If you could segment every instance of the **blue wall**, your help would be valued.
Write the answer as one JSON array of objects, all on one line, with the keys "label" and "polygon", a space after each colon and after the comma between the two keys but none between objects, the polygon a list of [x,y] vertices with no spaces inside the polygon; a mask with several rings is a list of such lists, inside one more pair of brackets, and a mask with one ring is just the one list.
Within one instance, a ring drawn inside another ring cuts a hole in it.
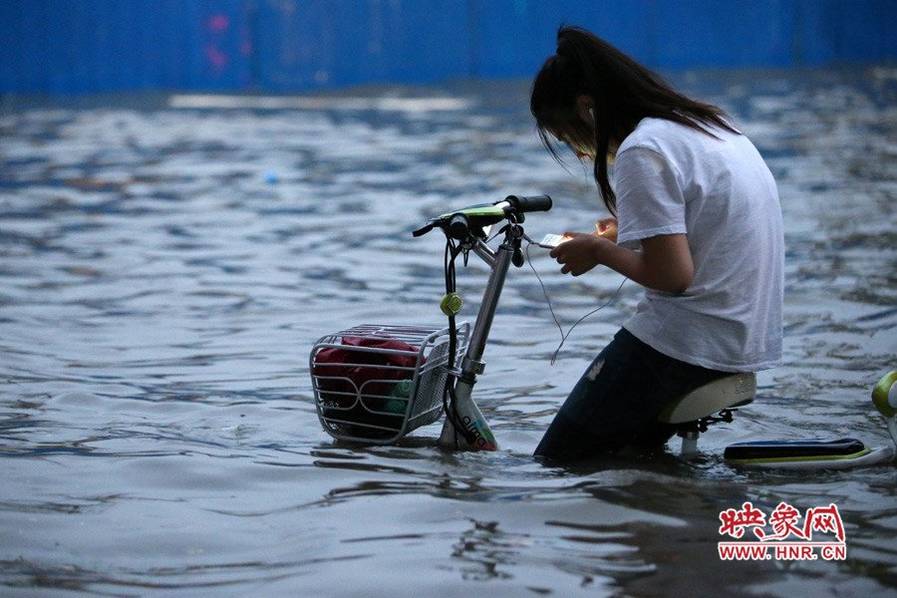
[{"label": "blue wall", "polygon": [[0,91],[64,93],[139,89],[250,90],[292,91],[368,83],[428,83],[452,78],[532,76],[546,56],[554,52],[554,33],[561,22],[587,27],[652,67],[666,69],[712,67],[782,67],[864,63],[897,59],[897,36],[890,29],[897,21],[897,0],[228,0],[0,0]]}]

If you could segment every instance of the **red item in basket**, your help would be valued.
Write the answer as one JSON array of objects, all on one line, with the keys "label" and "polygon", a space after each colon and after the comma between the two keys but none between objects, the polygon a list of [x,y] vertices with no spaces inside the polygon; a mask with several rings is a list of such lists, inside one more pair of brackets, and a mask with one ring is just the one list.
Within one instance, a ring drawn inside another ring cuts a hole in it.
[{"label": "red item in basket", "polygon": [[[313,376],[346,378],[352,381],[334,379],[318,378],[318,388],[323,391],[354,393],[360,390],[363,394],[389,396],[395,386],[395,382],[369,382],[373,380],[397,380],[409,379],[414,375],[411,370],[376,367],[385,365],[413,368],[417,365],[417,355],[411,355],[372,351],[354,350],[350,347],[359,347],[418,352],[420,348],[396,339],[344,336],[341,343],[347,348],[333,347],[321,350],[314,356]],[[330,395],[334,398],[351,399],[348,395]],[[427,358],[421,357],[421,366]]]}]

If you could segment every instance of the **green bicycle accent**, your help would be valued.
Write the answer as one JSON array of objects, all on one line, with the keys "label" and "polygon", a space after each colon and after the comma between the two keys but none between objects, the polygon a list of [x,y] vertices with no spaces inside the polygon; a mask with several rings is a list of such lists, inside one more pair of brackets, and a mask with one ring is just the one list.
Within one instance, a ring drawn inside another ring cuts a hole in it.
[{"label": "green bicycle accent", "polygon": [[465,208],[461,210],[443,214],[438,217],[441,219],[445,219],[455,215],[461,214],[470,217],[496,217],[501,219],[505,217],[505,212],[503,208],[490,204],[480,204]]}]

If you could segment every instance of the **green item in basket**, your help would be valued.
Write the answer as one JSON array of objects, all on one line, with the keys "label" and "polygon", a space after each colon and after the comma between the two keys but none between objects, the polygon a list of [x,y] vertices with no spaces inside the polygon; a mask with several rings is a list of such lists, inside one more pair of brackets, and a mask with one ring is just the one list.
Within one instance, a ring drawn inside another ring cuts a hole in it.
[{"label": "green item in basket", "polygon": [[401,399],[409,399],[413,388],[413,380],[409,379],[399,381],[395,384],[390,396],[398,398],[386,401],[385,410],[394,413],[401,414],[405,412],[407,405],[407,401]]}]

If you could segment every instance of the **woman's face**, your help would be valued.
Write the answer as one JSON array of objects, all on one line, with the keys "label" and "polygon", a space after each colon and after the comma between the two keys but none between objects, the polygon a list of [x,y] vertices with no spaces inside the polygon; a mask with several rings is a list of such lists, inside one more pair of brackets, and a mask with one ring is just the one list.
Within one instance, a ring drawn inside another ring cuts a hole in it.
[{"label": "woman's face", "polygon": [[[592,101],[588,96],[579,96],[577,100],[577,115],[588,131],[588,138],[591,142],[587,144],[582,143],[574,144],[567,142],[567,144],[580,160],[588,158],[594,162],[597,153],[592,142],[596,137],[597,120],[596,119]],[[619,146],[619,142],[611,138],[608,144],[607,161],[612,164]]]},{"label": "woman's face", "polygon": [[[558,109],[544,125],[545,129],[551,133],[559,143],[567,146],[580,161],[595,161],[597,156],[596,145],[596,129],[597,125],[593,101],[589,96],[581,95],[576,97],[572,107]],[[612,138],[609,143],[607,160],[613,162],[617,147],[617,143]]]},{"label": "woman's face", "polygon": [[571,145],[571,149],[572,149],[579,160],[583,160],[588,159],[594,161],[596,154],[595,150],[591,148],[588,148],[576,145]]},{"label": "woman's face", "polygon": [[569,146],[579,160],[589,159],[594,161],[596,157],[596,151],[594,147],[594,140],[596,136],[595,130],[596,124],[592,100],[587,96],[582,95],[577,97],[575,109],[576,118],[578,121],[576,124],[576,135],[565,136],[561,140]]},{"label": "woman's face", "polygon": [[583,142],[579,142],[562,134],[557,136],[558,140],[569,147],[579,160],[594,160],[596,156],[596,152],[594,148],[591,144],[587,144]]},{"label": "woman's face", "polygon": [[[557,137],[558,141],[568,146],[580,161],[590,160],[594,162],[596,158],[597,153],[595,149],[592,145],[587,145],[573,141],[562,135]],[[617,145],[612,140],[609,144],[607,157],[608,163],[613,163],[617,149]]]}]

